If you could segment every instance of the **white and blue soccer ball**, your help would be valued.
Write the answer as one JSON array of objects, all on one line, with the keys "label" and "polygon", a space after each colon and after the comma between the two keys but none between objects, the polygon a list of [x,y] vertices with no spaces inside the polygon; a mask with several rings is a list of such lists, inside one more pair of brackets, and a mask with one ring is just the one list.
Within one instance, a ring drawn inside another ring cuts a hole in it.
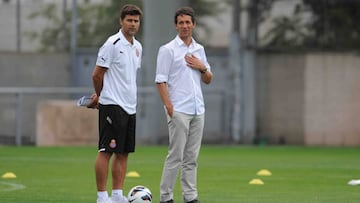
[{"label": "white and blue soccer ball", "polygon": [[147,187],[140,185],[133,187],[129,192],[128,197],[128,201],[131,203],[151,203],[152,201],[152,195],[151,191]]}]

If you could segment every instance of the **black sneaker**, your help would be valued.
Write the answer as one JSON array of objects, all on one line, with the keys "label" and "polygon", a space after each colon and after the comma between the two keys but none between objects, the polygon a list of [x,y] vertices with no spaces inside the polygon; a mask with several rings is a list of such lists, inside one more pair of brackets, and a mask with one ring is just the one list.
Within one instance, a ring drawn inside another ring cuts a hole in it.
[{"label": "black sneaker", "polygon": [[200,201],[196,199],[193,200],[186,203],[200,203]]},{"label": "black sneaker", "polygon": [[159,203],[174,203],[174,201],[172,199],[164,202],[159,201],[161,202]]}]

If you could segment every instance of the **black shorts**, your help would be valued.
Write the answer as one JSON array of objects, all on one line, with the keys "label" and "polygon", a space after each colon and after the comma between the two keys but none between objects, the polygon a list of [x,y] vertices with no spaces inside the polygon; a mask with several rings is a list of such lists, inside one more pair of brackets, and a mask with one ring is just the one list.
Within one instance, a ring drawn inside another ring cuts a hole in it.
[{"label": "black shorts", "polygon": [[117,105],[103,105],[99,104],[99,141],[98,146],[99,152],[131,153],[135,151],[135,140],[136,118],[136,114],[130,115],[119,106]]}]

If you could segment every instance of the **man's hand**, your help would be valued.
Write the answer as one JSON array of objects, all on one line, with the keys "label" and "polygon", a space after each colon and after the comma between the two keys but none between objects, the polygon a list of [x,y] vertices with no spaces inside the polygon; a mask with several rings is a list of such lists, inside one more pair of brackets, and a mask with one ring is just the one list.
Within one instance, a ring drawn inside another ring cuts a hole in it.
[{"label": "man's hand", "polygon": [[185,60],[187,64],[187,66],[191,67],[192,68],[197,70],[202,71],[206,69],[206,67],[201,61],[201,60],[194,55],[187,54],[189,55],[185,55]]},{"label": "man's hand", "polygon": [[96,93],[94,93],[93,95],[92,93],[91,99],[92,99],[90,103],[88,103],[90,104],[86,106],[89,108],[93,108],[93,109],[97,108],[98,110],[98,97]]},{"label": "man's hand", "polygon": [[165,107],[169,116],[172,118],[173,114],[173,106],[170,102],[167,106],[166,104]]}]

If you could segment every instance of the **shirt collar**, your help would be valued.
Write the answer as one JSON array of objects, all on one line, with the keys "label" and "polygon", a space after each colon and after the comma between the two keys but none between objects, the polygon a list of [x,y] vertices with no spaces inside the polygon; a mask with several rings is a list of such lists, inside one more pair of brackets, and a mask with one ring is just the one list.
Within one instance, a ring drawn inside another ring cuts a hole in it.
[{"label": "shirt collar", "polygon": [[[175,40],[179,46],[187,46],[179,36],[178,34],[175,39]],[[195,48],[197,45],[197,43],[194,39],[193,37],[191,43],[189,46],[189,48]]]},{"label": "shirt collar", "polygon": [[[132,46],[132,44],[126,39],[121,30],[120,28],[119,31],[119,37],[122,44],[125,45]],[[134,42],[135,40],[135,38],[133,37]]]}]

